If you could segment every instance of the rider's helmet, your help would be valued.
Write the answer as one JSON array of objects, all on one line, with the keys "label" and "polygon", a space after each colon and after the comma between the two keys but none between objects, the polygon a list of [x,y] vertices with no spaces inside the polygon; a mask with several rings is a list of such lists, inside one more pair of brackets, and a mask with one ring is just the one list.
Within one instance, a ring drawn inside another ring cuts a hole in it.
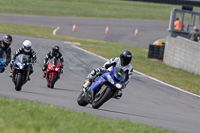
[{"label": "rider's helmet", "polygon": [[59,46],[53,46],[52,49],[52,56],[58,55],[57,54],[59,51]]},{"label": "rider's helmet", "polygon": [[120,57],[121,65],[124,66],[128,65],[131,61],[132,59],[132,53],[128,50],[122,50],[121,54],[120,52]]},{"label": "rider's helmet", "polygon": [[11,45],[12,41],[12,36],[8,34],[6,35],[4,35],[2,41],[2,47],[7,48]]},{"label": "rider's helmet", "polygon": [[24,51],[28,53],[29,52],[30,52],[32,44],[31,41],[27,40],[25,40],[22,45],[22,47],[24,50]]}]

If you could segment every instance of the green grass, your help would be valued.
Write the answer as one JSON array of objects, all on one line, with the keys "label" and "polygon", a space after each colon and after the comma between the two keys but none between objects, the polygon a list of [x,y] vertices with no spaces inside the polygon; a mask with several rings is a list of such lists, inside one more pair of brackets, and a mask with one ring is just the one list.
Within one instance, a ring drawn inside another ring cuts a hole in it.
[{"label": "green grass", "polygon": [[[11,14],[22,14],[35,15],[54,16],[77,17],[84,17],[105,18],[109,18],[130,19],[138,19],[165,20],[169,20],[169,19],[171,8],[180,8],[182,7],[178,5],[158,4],[152,3],[138,2],[119,0],[5,0],[0,0],[0,6],[1,4],[0,13]],[[200,8],[195,7],[194,10],[196,11],[200,11]]]},{"label": "green grass", "polygon": [[156,78],[173,85],[181,88],[190,92],[200,95],[200,87],[199,89],[200,84],[199,79],[200,79],[200,75],[196,75],[192,73],[179,69],[174,68],[166,65],[162,62],[161,62],[154,60],[149,60],[147,57],[148,52],[147,48],[143,47],[139,47],[124,45],[100,41],[90,40],[71,37],[65,36],[56,36],[52,35],[53,29],[49,28],[34,26],[13,25],[11,24],[0,24],[0,30],[2,33],[6,33],[22,35],[28,36],[41,37],[45,38],[61,40],[66,41],[78,42],[82,44],[80,47],[109,59],[110,58],[119,56],[119,53],[124,49],[128,49],[133,52],[133,57],[132,64],[135,70],[139,71],[146,74]]},{"label": "green grass", "polygon": [[11,99],[4,98],[0,98],[0,132],[3,133],[95,133],[152,133],[173,133],[163,129],[155,128],[142,124],[138,124],[127,121],[111,120],[103,118],[97,117],[84,113],[79,113],[71,111],[56,107],[52,105],[43,105],[36,103],[32,102],[15,100]]}]

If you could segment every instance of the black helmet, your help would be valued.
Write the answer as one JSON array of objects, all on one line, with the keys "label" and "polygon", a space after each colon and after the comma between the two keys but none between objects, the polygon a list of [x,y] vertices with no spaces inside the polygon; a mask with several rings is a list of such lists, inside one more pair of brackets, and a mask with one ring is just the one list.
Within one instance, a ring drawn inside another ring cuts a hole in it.
[{"label": "black helmet", "polygon": [[4,35],[2,41],[5,48],[7,48],[11,45],[12,41],[12,36],[8,34],[6,35]]},{"label": "black helmet", "polygon": [[59,46],[53,46],[52,49],[52,55],[55,56],[59,51]]},{"label": "black helmet", "polygon": [[132,57],[132,53],[128,50],[122,50],[121,54],[120,52],[120,57],[121,65],[124,66],[128,65],[131,61]]}]

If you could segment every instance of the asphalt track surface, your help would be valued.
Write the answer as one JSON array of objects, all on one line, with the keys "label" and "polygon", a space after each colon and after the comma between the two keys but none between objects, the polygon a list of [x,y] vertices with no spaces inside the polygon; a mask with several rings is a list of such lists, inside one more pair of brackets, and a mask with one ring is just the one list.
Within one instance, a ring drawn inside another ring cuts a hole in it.
[{"label": "asphalt track surface", "polygon": [[[166,38],[167,34],[168,36],[168,31],[167,31],[169,23],[168,21],[160,21],[142,20],[144,21],[138,20],[134,20],[104,19],[81,18],[54,17],[35,16],[17,15],[10,15],[0,14],[0,23],[16,24],[31,25],[42,26],[54,28],[60,27],[60,29],[55,33],[58,35],[70,36],[82,38],[87,38],[89,39],[105,41],[118,43],[120,44],[133,45],[138,46],[147,47],[155,41],[159,39]],[[73,23],[74,24],[76,24],[76,32],[72,32]],[[107,26],[109,26],[109,34],[105,34],[106,25]],[[134,36],[135,30],[137,27],[138,29],[138,36]]]},{"label": "asphalt track surface", "polygon": [[[26,39],[30,39],[33,44],[33,49],[36,51],[38,60],[34,67],[34,72],[31,76],[31,81],[30,81],[22,87],[22,91],[18,92],[14,90],[14,85],[9,77],[8,77],[10,69],[8,67],[5,72],[1,74],[0,79],[1,84],[0,91],[0,96],[17,99],[35,101],[44,104],[50,104],[65,108],[70,110],[74,110],[80,112],[86,112],[93,115],[103,117],[114,119],[127,120],[150,125],[180,132],[189,133],[198,133],[200,130],[199,123],[200,125],[200,98],[196,96],[186,93],[163,84],[143,75],[134,72],[133,77],[125,90],[121,99],[120,100],[112,99],[107,102],[100,109],[94,109],[89,105],[85,107],[79,106],[76,101],[79,94],[80,94],[83,81],[92,68],[96,68],[102,66],[105,60],[99,57],[79,49],[72,45],[64,43],[63,41],[59,41],[47,39],[29,37],[13,35],[14,40],[12,47],[12,54],[17,48],[21,47],[22,42]],[[55,89],[50,89],[46,87],[46,81],[42,77],[42,73],[41,69],[43,64],[43,60],[45,55],[53,45],[60,45],[65,61],[64,73],[55,85]],[[41,25],[44,25],[41,21]]]}]

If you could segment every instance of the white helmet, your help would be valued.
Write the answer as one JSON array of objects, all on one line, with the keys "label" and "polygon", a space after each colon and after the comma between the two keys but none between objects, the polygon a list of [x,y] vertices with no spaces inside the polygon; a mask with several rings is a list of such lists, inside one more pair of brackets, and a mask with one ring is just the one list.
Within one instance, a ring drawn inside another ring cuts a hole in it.
[{"label": "white helmet", "polygon": [[25,52],[30,52],[32,44],[31,41],[27,40],[25,40],[22,45],[23,48]]}]

